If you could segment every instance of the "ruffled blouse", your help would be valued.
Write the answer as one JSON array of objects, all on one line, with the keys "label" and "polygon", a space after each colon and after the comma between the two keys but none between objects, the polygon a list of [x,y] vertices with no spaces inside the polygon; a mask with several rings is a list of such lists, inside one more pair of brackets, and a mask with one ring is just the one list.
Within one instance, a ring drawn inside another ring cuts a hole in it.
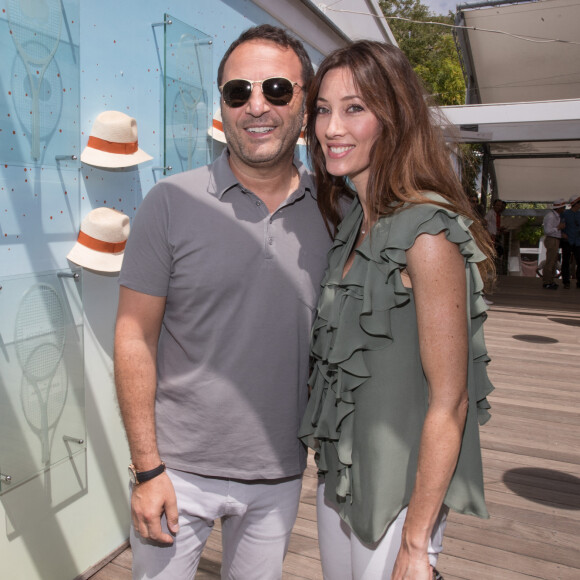
[{"label": "ruffled blouse", "polygon": [[[464,258],[467,287],[467,314],[470,338],[467,383],[469,404],[459,459],[443,503],[458,512],[488,517],[484,500],[482,463],[478,427],[489,419],[487,396],[493,389],[485,370],[489,359],[484,341],[483,328],[487,308],[482,298],[483,285],[477,266],[485,257],[476,244],[469,230],[470,220],[452,211],[431,203],[406,206],[389,216],[381,218],[355,252],[354,262],[343,280],[344,265],[355,243],[363,215],[360,203],[356,202],[340,226],[329,256],[329,266],[324,278],[312,338],[313,369],[309,382],[312,392],[298,436],[315,451],[319,473],[325,477],[325,498],[338,507],[341,516],[362,542],[372,543],[380,539],[389,525],[409,502],[415,482],[421,433],[428,405],[428,385],[422,368],[413,291],[402,284],[401,272],[406,266],[406,250],[412,247],[418,235],[445,233],[448,240],[456,244]],[[431,199],[446,203],[443,197],[429,193]]]}]

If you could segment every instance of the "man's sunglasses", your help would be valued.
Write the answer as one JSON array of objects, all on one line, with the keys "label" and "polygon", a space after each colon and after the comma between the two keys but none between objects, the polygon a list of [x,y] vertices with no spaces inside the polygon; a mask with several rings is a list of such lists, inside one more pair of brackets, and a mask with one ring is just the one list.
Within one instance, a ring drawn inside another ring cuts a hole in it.
[{"label": "man's sunglasses", "polygon": [[243,79],[233,79],[222,85],[219,89],[226,104],[232,108],[239,108],[246,104],[250,98],[255,84],[261,84],[262,93],[268,102],[276,106],[281,106],[288,105],[292,100],[295,86],[302,88],[299,84],[283,77],[272,77],[259,81],[255,81]]}]

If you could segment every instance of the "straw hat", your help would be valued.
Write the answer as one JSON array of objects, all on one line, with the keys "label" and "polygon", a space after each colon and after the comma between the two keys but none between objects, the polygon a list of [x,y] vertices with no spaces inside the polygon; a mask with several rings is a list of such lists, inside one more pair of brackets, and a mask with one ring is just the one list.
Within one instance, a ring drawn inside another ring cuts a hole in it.
[{"label": "straw hat", "polygon": [[120,272],[126,243],[129,233],[129,217],[121,212],[110,208],[100,207],[93,210],[83,219],[77,241],[67,256],[69,260],[76,264],[89,269],[104,272]]},{"label": "straw hat", "polygon": [[88,143],[81,155],[81,161],[94,166],[109,168],[119,168],[132,166],[152,159],[153,158],[138,147],[137,128],[136,120],[121,112],[115,111],[106,111],[99,114],[96,119],[89,137]]},{"label": "straw hat", "polygon": [[303,128],[300,133],[300,135],[297,142],[297,145],[306,145],[305,135],[304,128]]},{"label": "straw hat", "polygon": [[576,194],[572,196],[571,195],[569,202],[568,202],[571,206],[580,201],[580,196]]},{"label": "straw hat", "polygon": [[223,128],[223,124],[220,109],[217,109],[214,116],[212,120],[212,125],[208,129],[208,133],[210,137],[217,141],[221,143],[226,143],[226,139],[225,134]]},{"label": "straw hat", "polygon": [[555,200],[552,205],[552,209],[556,210],[561,208],[566,207],[567,203],[563,198],[558,198],[560,199]]},{"label": "straw hat", "polygon": [[[223,123],[221,114],[221,110],[218,108],[216,111],[212,120],[212,126],[208,129],[208,133],[210,137],[219,142],[223,143],[227,143],[223,127]],[[297,142],[298,145],[307,145],[304,137],[304,130],[302,130],[299,138]]]}]

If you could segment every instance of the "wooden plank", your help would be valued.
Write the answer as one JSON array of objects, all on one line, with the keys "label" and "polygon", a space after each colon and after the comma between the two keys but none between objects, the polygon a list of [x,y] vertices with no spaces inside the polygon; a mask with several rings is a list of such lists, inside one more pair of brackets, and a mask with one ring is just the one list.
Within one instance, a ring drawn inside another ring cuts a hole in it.
[{"label": "wooden plank", "polygon": [[[198,572],[196,575],[196,580],[198,577],[204,577],[208,579],[219,578],[221,577],[220,573],[221,567],[221,543],[219,546],[219,550],[215,550],[207,546],[204,550],[198,568]],[[202,572],[204,576],[201,576]]]},{"label": "wooden plank", "polygon": [[534,458],[555,459],[559,461],[580,464],[580,458],[578,452],[570,452],[568,448],[561,450],[552,449],[544,447],[543,449],[537,448],[532,445],[519,445],[506,441],[505,437],[498,436],[493,438],[489,437],[482,440],[482,447],[488,449],[493,449],[497,451],[507,451]]},{"label": "wooden plank", "polygon": [[493,563],[494,566],[508,571],[548,580],[558,579],[563,580],[579,580],[580,570],[577,566],[572,567],[543,560],[537,557],[517,554],[505,549],[492,548],[478,543],[473,543],[447,536],[444,541],[444,547],[446,555],[452,555],[473,562],[484,564]]},{"label": "wooden plank", "polygon": [[580,465],[563,462],[552,459],[542,459],[530,458],[507,451],[498,451],[490,449],[482,449],[482,455],[486,471],[488,466],[492,468],[496,465],[500,466],[506,471],[514,466],[536,467],[542,469],[549,470],[575,476],[580,476]]},{"label": "wooden plank", "polygon": [[114,559],[113,563],[119,566],[130,570],[132,566],[132,552],[130,547],[125,550]]},{"label": "wooden plank", "polygon": [[526,532],[526,539],[512,533],[507,534],[497,529],[501,526],[496,526],[495,521],[480,527],[474,527],[455,522],[449,526],[445,533],[444,548],[445,552],[449,553],[448,546],[448,539],[452,538],[463,541],[520,555],[530,557],[532,554],[534,558],[549,562],[561,564],[574,568],[580,568],[580,558],[577,546],[570,546],[554,545],[553,539],[546,535],[541,539],[532,540]]},{"label": "wooden plank", "polygon": [[[557,530],[567,534],[571,534],[580,537],[580,527],[578,521],[568,517],[554,513],[548,513],[541,511],[510,505],[512,503],[510,494],[504,494],[497,500],[500,494],[486,493],[486,498],[487,506],[492,518],[503,517],[531,526],[545,527],[548,529]],[[569,510],[564,513],[568,514]]]},{"label": "wooden plank", "polygon": [[318,537],[316,521],[309,520],[302,518],[297,518],[295,525],[293,529],[293,533],[299,534],[312,540],[317,541]]},{"label": "wooden plank", "polygon": [[480,535],[479,540],[485,540],[486,533],[497,533],[504,536],[504,548],[511,545],[512,537],[525,541],[536,542],[544,542],[547,546],[552,545],[559,547],[578,550],[578,537],[573,534],[568,534],[548,527],[531,525],[528,521],[524,523],[508,518],[494,515],[491,519],[485,520],[461,514],[450,512],[445,536],[461,538],[464,528],[473,528]]},{"label": "wooden plank", "polygon": [[444,552],[439,557],[437,568],[442,574],[445,580],[452,580],[456,579],[467,580],[530,580],[530,575],[522,574],[493,565],[493,563],[485,563],[468,560]]},{"label": "wooden plank", "polygon": [[283,570],[285,578],[304,578],[310,580],[323,580],[322,572],[320,560],[307,557],[301,554],[289,552],[285,558]]},{"label": "wooden plank", "polygon": [[122,566],[119,566],[112,562],[104,567],[95,574],[91,576],[91,580],[132,580],[132,574],[131,569],[128,569]]}]

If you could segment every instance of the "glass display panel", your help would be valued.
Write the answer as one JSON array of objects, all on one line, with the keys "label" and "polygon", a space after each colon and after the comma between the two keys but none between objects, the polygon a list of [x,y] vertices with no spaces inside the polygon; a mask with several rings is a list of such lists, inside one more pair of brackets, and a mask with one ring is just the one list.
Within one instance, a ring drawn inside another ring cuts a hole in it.
[{"label": "glass display panel", "polygon": [[0,0],[0,52],[3,64],[0,68],[0,137],[2,141],[0,152],[0,162],[12,165],[56,165],[60,156],[80,155],[80,135],[79,0]]},{"label": "glass display panel", "polygon": [[204,165],[211,161],[212,153],[212,140],[208,132],[212,119],[212,53],[213,43],[210,37],[170,15],[165,14],[164,55],[164,163],[166,175],[177,173]]},{"label": "glass display panel", "polygon": [[7,277],[0,279],[0,444],[0,493],[4,493],[42,472],[48,473],[52,466],[70,460],[86,447],[82,301],[80,274],[65,270],[25,276]]}]

